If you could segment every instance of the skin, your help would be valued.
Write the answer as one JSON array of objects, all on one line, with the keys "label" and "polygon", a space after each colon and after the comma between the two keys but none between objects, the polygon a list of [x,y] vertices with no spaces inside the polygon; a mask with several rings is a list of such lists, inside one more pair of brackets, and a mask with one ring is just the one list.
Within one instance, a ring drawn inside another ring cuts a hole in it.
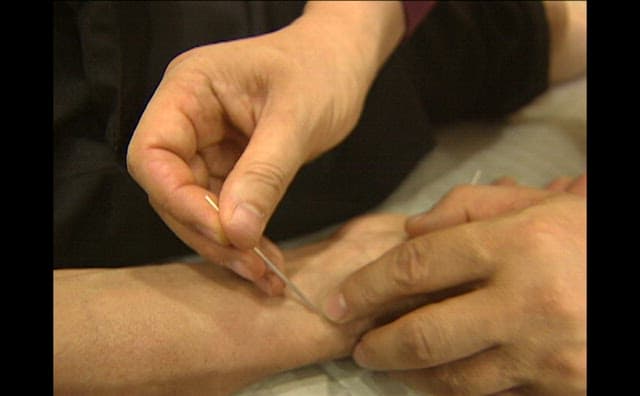
[{"label": "skin", "polygon": [[551,46],[550,53],[549,76],[551,84],[556,84],[571,80],[578,76],[584,75],[586,71],[586,48],[587,44],[586,29],[586,1],[544,1],[546,15],[550,26],[550,42]]},{"label": "skin", "polygon": [[[189,264],[177,263],[113,269],[54,270],[54,393],[62,395],[89,394],[143,394],[226,395],[277,372],[349,355],[361,333],[374,325],[374,320],[366,319],[345,325],[336,325],[306,308],[285,290],[285,296],[267,298],[249,283],[221,266],[210,263]],[[375,215],[352,221],[327,240],[285,252],[288,275],[317,305],[326,294],[349,274],[407,238],[403,228],[405,217],[397,215]]]},{"label": "skin", "polygon": [[[168,65],[164,76],[141,118],[130,143],[127,157],[128,171],[147,193],[151,204],[168,226],[186,243],[205,258],[230,268],[269,294],[277,294],[283,286],[248,249],[268,242],[261,236],[267,223],[295,175],[302,165],[340,143],[354,127],[361,113],[365,97],[378,71],[403,37],[405,27],[402,6],[398,1],[355,2],[310,1],[300,18],[281,30],[252,38],[198,47],[181,54]],[[550,83],[559,83],[583,74],[586,67],[586,5],[582,2],[544,2],[551,32]],[[220,203],[221,213],[213,212],[203,199],[205,194],[212,195]]]},{"label": "skin", "polygon": [[353,356],[358,364],[369,369],[387,371],[419,390],[439,395],[528,394],[545,395],[577,395],[586,393],[586,175],[573,180],[564,178],[551,182],[546,190],[518,186],[513,180],[505,179],[492,186],[465,186],[454,189],[429,211],[407,221],[406,229],[411,238],[348,277],[323,304],[326,314],[338,323],[348,323],[354,319],[379,316],[394,302],[415,296],[440,294],[440,299],[420,307],[384,325],[367,332],[356,345]]},{"label": "skin", "polygon": [[[254,255],[246,254],[248,249],[265,242],[262,234],[267,223],[295,175],[302,165],[340,143],[351,131],[359,118],[367,92],[380,68],[404,36],[405,22],[401,3],[397,1],[356,2],[309,1],[301,17],[281,30],[260,36],[194,48],[176,57],[168,66],[164,76],[141,118],[130,143],[127,158],[129,172],[148,194],[150,202],[160,216],[181,239],[204,257],[232,269],[270,294],[277,294],[282,285]],[[549,83],[556,84],[583,75],[586,69],[586,2],[543,2],[550,29]],[[213,212],[203,199],[205,194],[211,194],[220,204],[221,214]]]},{"label": "skin", "polygon": [[[252,254],[241,254],[258,244],[266,224],[296,173],[303,164],[338,144],[352,130],[360,115],[366,94],[380,67],[401,39],[404,29],[403,11],[399,2],[329,2],[308,2],[301,17],[281,30],[252,38],[203,46],[185,52],[171,62],[140,120],[129,145],[127,159],[129,172],[148,194],[151,204],[168,226],[186,243],[210,261],[223,264],[244,277],[259,284],[267,293],[278,294],[268,286],[278,286],[277,277],[264,281],[267,275],[264,264]],[[205,193],[211,195],[220,205],[219,216],[204,200]]]},{"label": "skin", "polygon": [[[218,265],[177,263],[113,269],[54,270],[54,383],[56,394],[227,394],[280,371],[353,354],[358,363],[375,370],[389,370],[390,375],[430,394],[491,394],[510,381],[526,380],[527,388],[512,387],[505,394],[582,394],[585,364],[584,268],[566,259],[578,250],[584,251],[582,230],[575,235],[573,244],[534,234],[513,251],[508,242],[492,239],[505,227],[530,224],[525,214],[541,210],[557,218],[570,218],[567,208],[583,205],[587,178],[561,178],[549,184],[545,190],[518,186],[513,179],[503,178],[491,186],[464,186],[453,190],[429,212],[409,219],[401,215],[377,214],[351,220],[328,240],[285,251],[286,272],[317,306],[342,285],[350,312],[338,325],[306,309],[287,290],[284,297],[266,298],[246,281]],[[432,257],[460,257],[440,268],[433,266],[426,283],[399,273],[398,269],[411,268],[417,276],[425,272],[416,262],[408,266],[397,260],[386,266],[404,245],[434,235]],[[530,261],[530,254],[539,249],[539,242],[551,240],[566,252],[561,261]],[[475,279],[474,274],[485,274],[498,280],[436,290],[449,279]],[[481,241],[484,262],[476,260],[472,271],[454,271],[464,265],[468,245],[475,249]],[[491,243],[505,257],[516,256],[520,259],[515,270],[505,262],[491,266]],[[492,340],[496,344],[471,357],[449,360]],[[486,288],[485,297],[465,306],[458,304],[461,298],[475,297]],[[400,279],[403,291],[387,287]],[[456,255],[440,256],[443,250],[455,249]],[[458,238],[464,243],[452,247],[447,241]],[[381,274],[392,282],[375,281]],[[482,223],[479,234],[471,232]]]},{"label": "skin", "polygon": [[[285,266],[281,253],[261,236],[267,222],[299,167],[343,140],[358,120],[366,93],[377,72],[402,36],[404,28],[399,2],[310,2],[302,18],[280,31],[258,37],[196,48],[176,58],[168,67],[164,77],[142,117],[129,147],[128,164],[131,175],[148,192],[151,203],[174,233],[209,260],[227,266],[273,295],[280,293],[283,284],[266,271],[264,265],[246,250],[260,243],[269,246],[279,266]],[[353,355],[366,368],[400,371],[418,387],[444,394],[480,394],[500,392],[550,394],[583,394],[585,365],[584,288],[586,201],[568,188],[574,183],[558,182],[543,193],[515,185],[468,187],[457,190],[420,220],[413,219],[406,227],[413,238],[346,280],[340,293],[324,301],[328,314],[335,314],[345,304],[347,313],[340,321],[388,315],[398,301],[432,300],[429,304],[366,334]],[[560,83],[584,74],[585,69],[586,15],[584,2],[545,2],[551,32],[550,83]],[[203,200],[205,192],[220,200],[220,217]]]}]

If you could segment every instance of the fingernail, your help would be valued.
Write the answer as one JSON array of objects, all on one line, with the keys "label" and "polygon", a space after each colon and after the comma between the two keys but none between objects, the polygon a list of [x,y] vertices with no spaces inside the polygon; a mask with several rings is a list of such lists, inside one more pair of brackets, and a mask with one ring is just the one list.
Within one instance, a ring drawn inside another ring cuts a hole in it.
[{"label": "fingernail", "polygon": [[224,234],[216,232],[207,227],[206,227],[198,225],[196,226],[199,232],[207,238],[214,241],[219,244],[225,246],[229,244],[229,242]]},{"label": "fingernail", "polygon": [[237,274],[246,279],[250,281],[254,281],[255,280],[255,276],[253,274],[249,269],[245,263],[239,261],[235,261],[230,264],[230,268]]},{"label": "fingernail", "polygon": [[361,343],[358,343],[354,349],[352,356],[353,359],[357,365],[363,368],[369,368],[369,365],[367,364]]},{"label": "fingernail", "polygon": [[235,228],[242,230],[247,235],[253,238],[257,238],[261,232],[262,224],[265,215],[253,205],[246,203],[239,203],[234,210],[231,218],[231,222]]},{"label": "fingernail", "polygon": [[270,296],[272,295],[271,282],[268,277],[269,276],[264,276],[259,279],[255,281],[254,282],[258,288],[268,295]]},{"label": "fingernail", "polygon": [[337,322],[343,319],[346,315],[347,311],[347,307],[345,299],[342,293],[339,293],[332,296],[327,299],[324,305],[324,312],[327,317],[331,320]]},{"label": "fingernail", "polygon": [[268,274],[268,279],[269,279],[271,295],[282,295],[284,291],[284,287],[285,287],[284,283],[279,277],[274,274]]},{"label": "fingernail", "polygon": [[416,225],[422,219],[424,215],[423,213],[420,213],[409,217],[406,221],[406,225],[409,227],[412,227]]}]

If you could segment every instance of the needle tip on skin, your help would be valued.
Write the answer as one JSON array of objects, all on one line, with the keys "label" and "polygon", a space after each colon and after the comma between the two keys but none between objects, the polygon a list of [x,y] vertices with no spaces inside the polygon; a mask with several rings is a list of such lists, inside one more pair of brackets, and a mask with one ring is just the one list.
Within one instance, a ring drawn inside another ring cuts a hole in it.
[{"label": "needle tip on skin", "polygon": [[[325,317],[321,310],[313,304],[309,300],[288,278],[285,274],[280,271],[277,267],[258,247],[254,247],[253,250],[265,263],[273,272],[276,275],[285,283],[285,287],[288,286],[300,299],[303,304],[316,313],[323,317]],[[256,284],[270,296],[272,291],[271,283],[266,277],[262,283],[257,282]],[[210,205],[219,213],[219,206],[206,194],[205,198]]]}]

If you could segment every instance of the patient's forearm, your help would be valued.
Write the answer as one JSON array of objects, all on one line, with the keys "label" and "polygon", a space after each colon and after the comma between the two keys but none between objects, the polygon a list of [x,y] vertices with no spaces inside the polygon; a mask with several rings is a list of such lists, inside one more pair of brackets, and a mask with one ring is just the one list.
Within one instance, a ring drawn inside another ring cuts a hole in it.
[{"label": "patient's forearm", "polygon": [[[212,264],[177,264],[171,264],[103,270],[61,270],[54,273],[54,380],[57,394],[85,393],[172,394],[226,394],[277,372],[321,361],[348,355],[357,337],[370,324],[361,322],[348,328],[338,327],[313,313],[290,297],[267,298],[251,285],[224,269]],[[313,300],[320,301],[323,293],[371,259],[371,255],[355,244],[350,249],[345,242],[334,240],[289,252],[287,269],[292,278]],[[372,249],[381,253],[401,239],[392,236],[378,242],[368,237]]]},{"label": "patient's forearm", "polygon": [[164,393],[207,390],[216,394],[223,394],[278,371],[346,354],[353,340],[294,301],[283,299],[268,300],[243,281],[214,265],[172,264],[166,265],[100,271],[85,275],[62,277],[55,280],[54,301],[55,328],[54,361],[56,391],[131,392],[135,390]]}]

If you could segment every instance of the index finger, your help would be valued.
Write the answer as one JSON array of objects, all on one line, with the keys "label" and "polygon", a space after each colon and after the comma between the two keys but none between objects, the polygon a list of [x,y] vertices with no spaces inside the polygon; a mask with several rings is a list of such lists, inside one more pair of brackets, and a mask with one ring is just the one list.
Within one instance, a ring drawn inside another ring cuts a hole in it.
[{"label": "index finger", "polygon": [[199,150],[221,140],[227,128],[221,117],[219,104],[202,77],[196,78],[194,73],[183,73],[178,76],[165,77],[152,97],[137,126],[128,148],[127,157],[128,171],[136,182],[142,187],[161,210],[165,210],[186,226],[208,231],[208,235],[216,235],[215,240],[222,245],[226,243],[221,231],[217,214],[213,217],[203,197],[207,192],[208,172],[202,159],[199,155]]},{"label": "index finger", "polygon": [[527,207],[553,194],[553,191],[538,189],[524,186],[510,185],[508,179],[502,179],[495,185],[464,185],[456,187],[449,192],[427,212],[409,218],[405,229],[410,236],[415,236],[447,227],[488,218]]},{"label": "index finger", "polygon": [[486,278],[494,272],[495,265],[482,250],[482,243],[477,236],[482,234],[475,231],[477,224],[465,224],[412,239],[392,249],[375,261],[354,273],[343,282],[337,292],[326,299],[323,308],[325,314],[329,319],[341,323],[374,314],[387,304],[411,295],[430,293]]}]

